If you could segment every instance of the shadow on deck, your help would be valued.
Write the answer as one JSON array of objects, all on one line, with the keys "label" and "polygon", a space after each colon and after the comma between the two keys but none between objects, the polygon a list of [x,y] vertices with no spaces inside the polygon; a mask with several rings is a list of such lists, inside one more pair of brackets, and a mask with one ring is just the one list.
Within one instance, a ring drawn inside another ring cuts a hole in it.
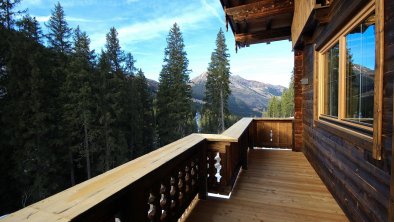
[{"label": "shadow on deck", "polygon": [[211,197],[206,200],[199,200],[185,221],[299,221],[348,221],[346,216],[312,167],[301,152],[297,152],[274,150],[251,150],[248,155],[249,161],[248,171],[242,171],[235,186],[230,199],[219,199]]}]

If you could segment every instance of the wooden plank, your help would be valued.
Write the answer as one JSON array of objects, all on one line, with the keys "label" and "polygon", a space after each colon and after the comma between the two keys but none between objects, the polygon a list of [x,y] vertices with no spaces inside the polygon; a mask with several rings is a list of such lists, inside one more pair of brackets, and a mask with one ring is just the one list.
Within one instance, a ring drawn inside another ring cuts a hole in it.
[{"label": "wooden plank", "polygon": [[241,136],[246,130],[249,130],[249,126],[250,126],[253,120],[253,118],[243,118],[240,120],[225,131],[222,134],[222,135],[230,137],[235,138],[238,140]]},{"label": "wooden plank", "polygon": [[303,127],[302,123],[303,117],[303,112],[302,108],[303,104],[303,89],[301,83],[301,79],[303,78],[304,68],[304,56],[303,51],[299,50],[295,50],[294,53],[294,124],[294,132],[293,134],[294,138],[293,151],[302,151],[303,145],[303,141],[302,137],[303,131]]},{"label": "wooden plank", "polygon": [[[385,81],[388,86],[386,86],[388,90],[387,91],[391,92],[391,98],[386,95],[387,99],[392,102],[391,107],[388,102],[383,103],[388,109],[383,111],[384,117],[389,117],[391,121],[387,121],[386,127],[391,129],[391,135],[386,136],[389,138],[391,137],[391,162],[390,160],[391,166],[390,191],[390,195],[388,215],[388,221],[394,221],[394,166],[393,162],[394,156],[394,133],[393,135],[394,117],[393,113],[394,111],[394,92],[392,75],[394,72],[394,54],[392,49],[394,45],[394,38],[391,37],[394,36],[394,20],[389,18],[394,18],[394,1],[385,0],[384,3],[385,13],[384,17],[386,18],[385,29],[386,42],[385,43],[385,50],[390,53],[385,53],[386,61],[384,70],[385,72]],[[389,45],[392,47],[390,51]]]},{"label": "wooden plank", "polygon": [[300,37],[303,29],[312,13],[312,12],[316,5],[315,0],[295,0],[294,5],[294,14],[291,29],[291,35],[293,48]]},{"label": "wooden plank", "polygon": [[253,33],[244,33],[236,34],[235,37],[235,41],[239,44],[247,45],[251,44],[260,43],[270,42],[282,40],[290,39],[291,34],[291,30],[290,27],[283,27],[285,28],[280,28],[268,30],[261,31]]},{"label": "wooden plank", "polygon": [[[6,217],[2,221],[21,221],[25,220],[34,221],[70,221],[114,195],[131,184],[157,169],[164,164],[169,162],[174,158],[185,152],[194,146],[203,142],[204,138],[198,135],[193,134],[161,148],[134,160],[129,162],[91,179],[52,196],[29,206]],[[32,209],[35,212],[33,217]]]},{"label": "wooden plank", "polygon": [[288,13],[292,13],[294,9],[293,1],[288,0],[284,1],[265,0],[242,5],[228,8],[225,8],[225,13],[230,16],[232,16],[232,19],[236,22],[242,21],[248,19],[253,19],[271,17],[271,18],[275,16]]},{"label": "wooden plank", "polygon": [[207,141],[214,142],[220,142],[218,141],[227,142],[238,142],[238,139],[233,137],[228,136],[221,134],[197,134],[199,135],[206,139]]},{"label": "wooden plank", "polygon": [[375,18],[375,22],[376,46],[375,50],[376,62],[375,67],[374,90],[374,107],[373,136],[373,142],[372,155],[374,159],[378,160],[382,160],[382,116],[383,92],[384,56],[384,0],[376,0],[376,7],[375,11],[376,13]]},{"label": "wooden plank", "polygon": [[246,171],[242,171],[237,183],[232,193],[230,199],[221,200],[209,198],[207,201],[199,201],[186,220],[191,222],[196,221],[348,221],[343,212],[302,153],[297,152],[285,151],[251,150],[249,154],[250,160],[249,169]]}]

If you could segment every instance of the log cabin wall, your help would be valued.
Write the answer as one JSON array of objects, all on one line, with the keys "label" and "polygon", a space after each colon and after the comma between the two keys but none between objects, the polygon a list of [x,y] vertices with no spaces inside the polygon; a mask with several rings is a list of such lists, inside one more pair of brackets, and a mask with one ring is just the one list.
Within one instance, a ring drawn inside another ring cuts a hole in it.
[{"label": "log cabin wall", "polygon": [[394,176],[393,178],[394,170],[394,166],[392,163],[392,159],[394,154],[392,149],[393,145],[392,142],[394,138],[390,138],[390,131],[393,136],[393,126],[394,122],[393,113],[393,98],[394,64],[394,1],[385,0],[385,11],[384,9],[385,19],[384,18],[385,27],[384,60],[385,64],[384,69],[384,89],[383,94],[384,98],[383,109],[383,134],[384,146],[386,149],[387,157],[390,161],[391,165],[391,184],[390,188],[391,192],[390,199],[389,221],[394,221]]},{"label": "log cabin wall", "polygon": [[302,105],[303,101],[302,94],[303,96],[302,89],[301,80],[303,76],[303,51],[301,50],[295,50],[294,55],[294,110],[294,138],[293,136],[294,142],[293,151],[302,151],[303,144],[302,137],[303,128],[302,123],[303,109]]},{"label": "log cabin wall", "polygon": [[[389,217],[390,175],[392,149],[393,99],[394,51],[394,26],[393,22],[394,6],[394,0],[384,0],[385,15],[384,50],[384,69],[382,127],[382,160],[374,161],[371,157],[371,151],[359,146],[355,140],[329,130],[314,121],[314,101],[316,92],[314,92],[314,64],[315,49],[323,47],[346,23],[366,5],[371,1],[364,0],[335,0],[330,7],[328,23],[317,25],[304,37],[305,41],[295,49],[295,60],[297,60],[298,50],[302,51],[303,70],[302,78],[308,78],[308,84],[302,86],[302,107],[303,151],[310,162],[347,215],[352,221],[387,221]],[[299,84],[300,78],[296,78],[299,72],[295,72],[295,85]],[[296,98],[299,91],[295,90]]]}]

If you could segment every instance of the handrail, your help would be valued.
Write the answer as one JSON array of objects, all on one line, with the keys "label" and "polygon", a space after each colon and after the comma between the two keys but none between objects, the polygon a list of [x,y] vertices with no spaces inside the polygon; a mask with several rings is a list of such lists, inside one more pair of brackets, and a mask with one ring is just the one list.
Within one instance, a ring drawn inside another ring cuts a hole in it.
[{"label": "handrail", "polygon": [[[117,193],[121,191],[150,173],[179,156],[179,155],[204,142],[204,138],[196,134],[192,134],[154,151],[113,169],[93,178],[54,195],[48,198],[31,205],[5,217],[2,221],[21,221],[25,220],[32,221],[71,221]],[[148,200],[140,202],[145,205]]]},{"label": "handrail", "polygon": [[221,134],[192,134],[113,169],[100,175],[38,202],[0,219],[0,221],[112,221],[117,217],[121,221],[157,221],[162,220],[177,221],[197,195],[201,199],[205,199],[208,191],[224,194],[230,193],[241,167],[247,170],[247,154],[248,148],[252,148],[256,138],[260,138],[256,126],[262,123],[284,121],[284,125],[293,119],[263,119],[243,118]]},{"label": "handrail", "polygon": [[249,127],[253,120],[253,118],[243,118],[240,120],[225,131],[221,134],[223,135],[231,137],[236,138],[238,139]]}]

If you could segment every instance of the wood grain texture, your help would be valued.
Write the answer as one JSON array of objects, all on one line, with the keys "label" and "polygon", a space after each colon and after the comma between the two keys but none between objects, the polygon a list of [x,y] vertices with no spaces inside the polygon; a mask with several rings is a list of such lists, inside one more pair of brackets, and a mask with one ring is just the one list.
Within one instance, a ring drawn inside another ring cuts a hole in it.
[{"label": "wood grain texture", "polygon": [[249,167],[247,171],[242,171],[230,199],[210,199],[198,202],[186,221],[252,221],[347,221],[346,217],[336,202],[306,159],[303,154],[299,152],[283,151],[261,150],[251,150],[249,153]]},{"label": "wood grain texture", "polygon": [[[198,145],[204,143],[204,138],[196,134],[192,134],[166,146],[111,170],[98,176],[29,206],[6,217],[1,221],[70,221],[103,204],[112,198],[118,199],[118,193],[122,193],[124,189],[155,171],[162,169],[164,164],[175,165],[175,163],[170,161],[180,157],[189,150]],[[97,215],[103,214],[110,215],[112,207],[107,206],[107,208],[95,211]],[[121,195],[120,199],[124,197],[131,198],[127,195]],[[127,205],[119,206],[118,210],[122,207]],[[123,201],[114,201],[118,203]],[[104,209],[108,212],[103,212]]]},{"label": "wood grain texture", "polygon": [[293,145],[293,119],[255,119],[254,122],[255,132],[253,137],[254,139],[254,145],[257,147],[281,148],[292,149]]},{"label": "wood grain texture", "polygon": [[316,2],[315,0],[295,0],[294,3],[294,15],[291,28],[292,42],[293,48],[301,35],[302,31],[304,28],[308,20],[311,15],[314,8],[315,8]]},{"label": "wood grain texture", "polygon": [[[313,87],[304,87],[303,94],[303,103],[302,107],[303,113],[303,135],[304,151],[305,155],[346,213],[350,220],[355,221],[387,221],[388,200],[390,175],[385,170],[373,165],[374,163],[367,159],[368,153],[371,153],[372,141],[366,143],[359,139],[354,138],[337,130],[335,132],[320,124],[314,125],[313,116]],[[304,76],[313,81],[314,48],[313,45],[306,45],[303,50],[304,56]],[[382,116],[386,116],[385,111]],[[365,148],[367,146],[371,147],[369,149]]]},{"label": "wood grain texture", "polygon": [[294,53],[294,129],[293,127],[294,133],[294,143],[293,150],[296,151],[302,151],[303,147],[302,135],[303,129],[302,123],[303,113],[302,105],[303,103],[303,91],[301,83],[301,79],[303,78],[304,68],[304,63],[303,59],[304,59],[303,51],[301,50],[295,50]]}]

